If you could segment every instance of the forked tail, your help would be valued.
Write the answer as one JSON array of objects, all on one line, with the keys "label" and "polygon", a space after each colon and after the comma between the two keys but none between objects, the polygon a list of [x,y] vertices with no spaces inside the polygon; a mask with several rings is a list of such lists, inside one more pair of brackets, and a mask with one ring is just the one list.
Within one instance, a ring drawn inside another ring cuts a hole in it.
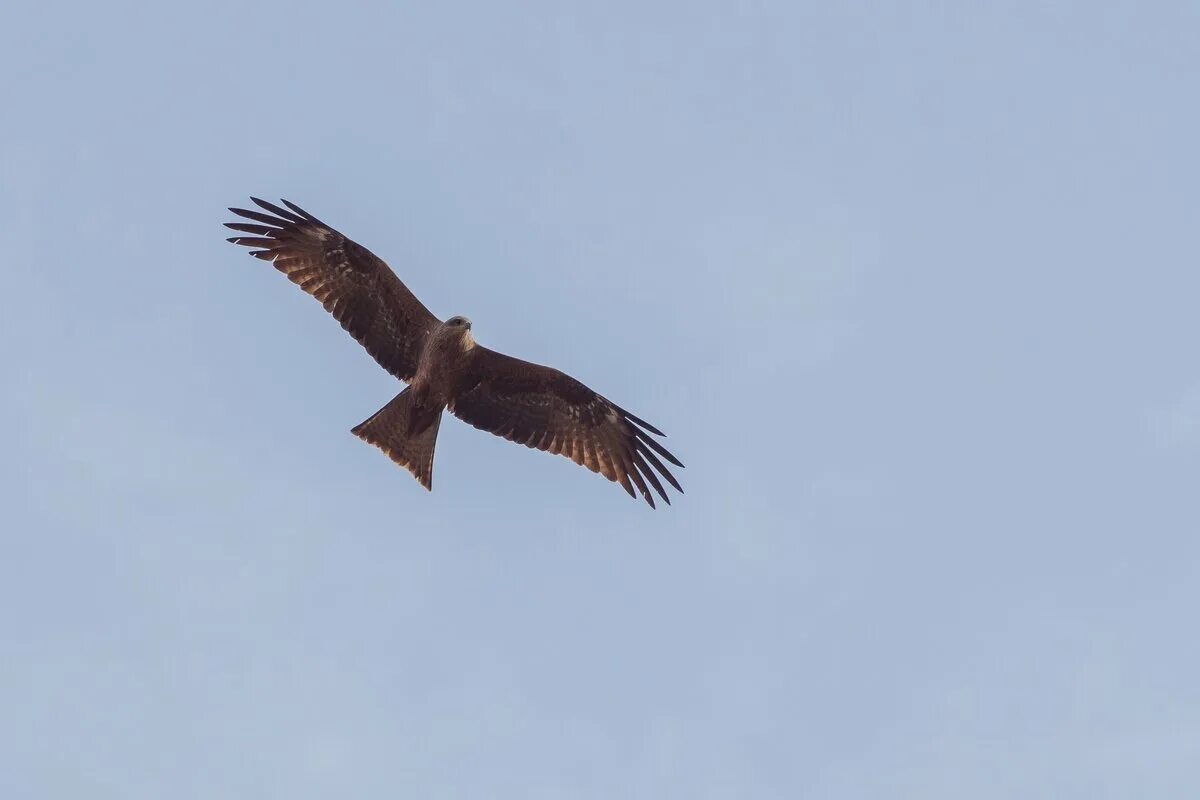
[{"label": "forked tail", "polygon": [[437,435],[444,406],[430,407],[419,405],[415,400],[411,388],[406,389],[368,419],[352,429],[352,433],[367,442],[379,448],[395,462],[409,470],[422,486],[431,491],[433,461]]}]

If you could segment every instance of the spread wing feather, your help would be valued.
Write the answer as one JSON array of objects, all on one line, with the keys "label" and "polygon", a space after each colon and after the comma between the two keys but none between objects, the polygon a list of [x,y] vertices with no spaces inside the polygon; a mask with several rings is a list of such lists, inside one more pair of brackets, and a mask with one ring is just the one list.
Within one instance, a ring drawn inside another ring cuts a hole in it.
[{"label": "spread wing feather", "polygon": [[425,338],[439,322],[379,257],[285,199],[285,208],[251,197],[255,204],[268,213],[236,208],[229,210],[253,223],[231,222],[225,226],[250,236],[230,237],[229,242],[253,248],[251,255],[273,263],[276,268],[322,304],[386,371],[405,381],[413,378]]},{"label": "spread wing feather", "polygon": [[654,427],[618,407],[583,384],[558,370],[526,362],[477,345],[448,406],[453,414],[473,426],[526,446],[565,456],[621,485],[634,498],[634,486],[651,508],[655,506],[651,486],[668,505],[670,500],[659,477],[682,493],[682,487],[658,456],[679,467],[684,465],[649,435],[664,435]]}]

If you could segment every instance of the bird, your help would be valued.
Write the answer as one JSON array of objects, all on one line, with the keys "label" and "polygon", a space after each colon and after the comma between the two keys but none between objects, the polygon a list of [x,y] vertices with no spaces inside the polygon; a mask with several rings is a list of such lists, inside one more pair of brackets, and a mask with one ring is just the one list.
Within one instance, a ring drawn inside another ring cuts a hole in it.
[{"label": "bird", "polygon": [[669,505],[671,501],[663,481],[682,494],[683,489],[663,460],[681,469],[684,465],[653,437],[666,434],[558,369],[514,358],[476,343],[471,320],[459,314],[439,321],[381,258],[291,202],[280,199],[281,205],[250,197],[259,210],[232,207],[228,210],[244,220],[224,223],[239,234],[226,240],[251,249],[249,255],[268,262],[321,304],[385,371],[408,385],[389,402],[351,430],[354,435],[385,453],[392,461],[408,470],[424,489],[432,491],[433,457],[444,410],[474,427],[537,450],[562,455],[620,485],[630,496],[656,507],[651,488]]}]

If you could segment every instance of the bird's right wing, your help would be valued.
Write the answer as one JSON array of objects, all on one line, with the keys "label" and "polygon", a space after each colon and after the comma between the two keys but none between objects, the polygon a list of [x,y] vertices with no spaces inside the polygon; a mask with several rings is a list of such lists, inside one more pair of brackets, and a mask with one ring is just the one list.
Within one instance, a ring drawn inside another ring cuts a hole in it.
[{"label": "bird's right wing", "polygon": [[684,490],[658,456],[681,468],[683,464],[652,437],[663,432],[616,405],[572,377],[557,370],[517,359],[477,345],[473,348],[470,362],[461,374],[448,406],[451,413],[477,428],[532,448],[563,455],[619,484],[633,497],[635,485],[651,508],[655,505],[647,483],[669,504],[660,476],[678,491]]},{"label": "bird's right wing", "polygon": [[319,301],[386,371],[403,380],[412,380],[427,335],[439,322],[380,258],[290,202],[283,200],[286,209],[253,197],[253,202],[269,214],[234,207],[228,210],[254,223],[226,222],[227,228],[253,235],[228,238],[228,242],[254,248],[250,255],[272,262],[277,269]]}]

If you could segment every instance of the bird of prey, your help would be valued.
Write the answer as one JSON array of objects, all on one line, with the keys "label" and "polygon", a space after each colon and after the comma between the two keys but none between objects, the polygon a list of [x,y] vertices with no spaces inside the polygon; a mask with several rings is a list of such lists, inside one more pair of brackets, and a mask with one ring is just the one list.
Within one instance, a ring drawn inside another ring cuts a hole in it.
[{"label": "bird of prey", "polygon": [[680,492],[684,490],[659,457],[680,468],[684,465],[651,436],[665,434],[563,372],[496,352],[474,342],[471,320],[458,314],[441,322],[419,301],[383,260],[286,199],[282,207],[256,198],[250,198],[262,211],[233,208],[228,210],[250,222],[228,222],[225,226],[243,234],[227,241],[251,248],[251,255],[268,262],[321,303],[385,370],[409,386],[351,432],[379,449],[410,472],[427,489],[431,489],[434,451],[443,409],[475,427],[529,447],[560,454],[617,483],[636,499],[634,487],[652,508],[655,504],[650,487],[669,505],[670,500],[659,476]]}]

